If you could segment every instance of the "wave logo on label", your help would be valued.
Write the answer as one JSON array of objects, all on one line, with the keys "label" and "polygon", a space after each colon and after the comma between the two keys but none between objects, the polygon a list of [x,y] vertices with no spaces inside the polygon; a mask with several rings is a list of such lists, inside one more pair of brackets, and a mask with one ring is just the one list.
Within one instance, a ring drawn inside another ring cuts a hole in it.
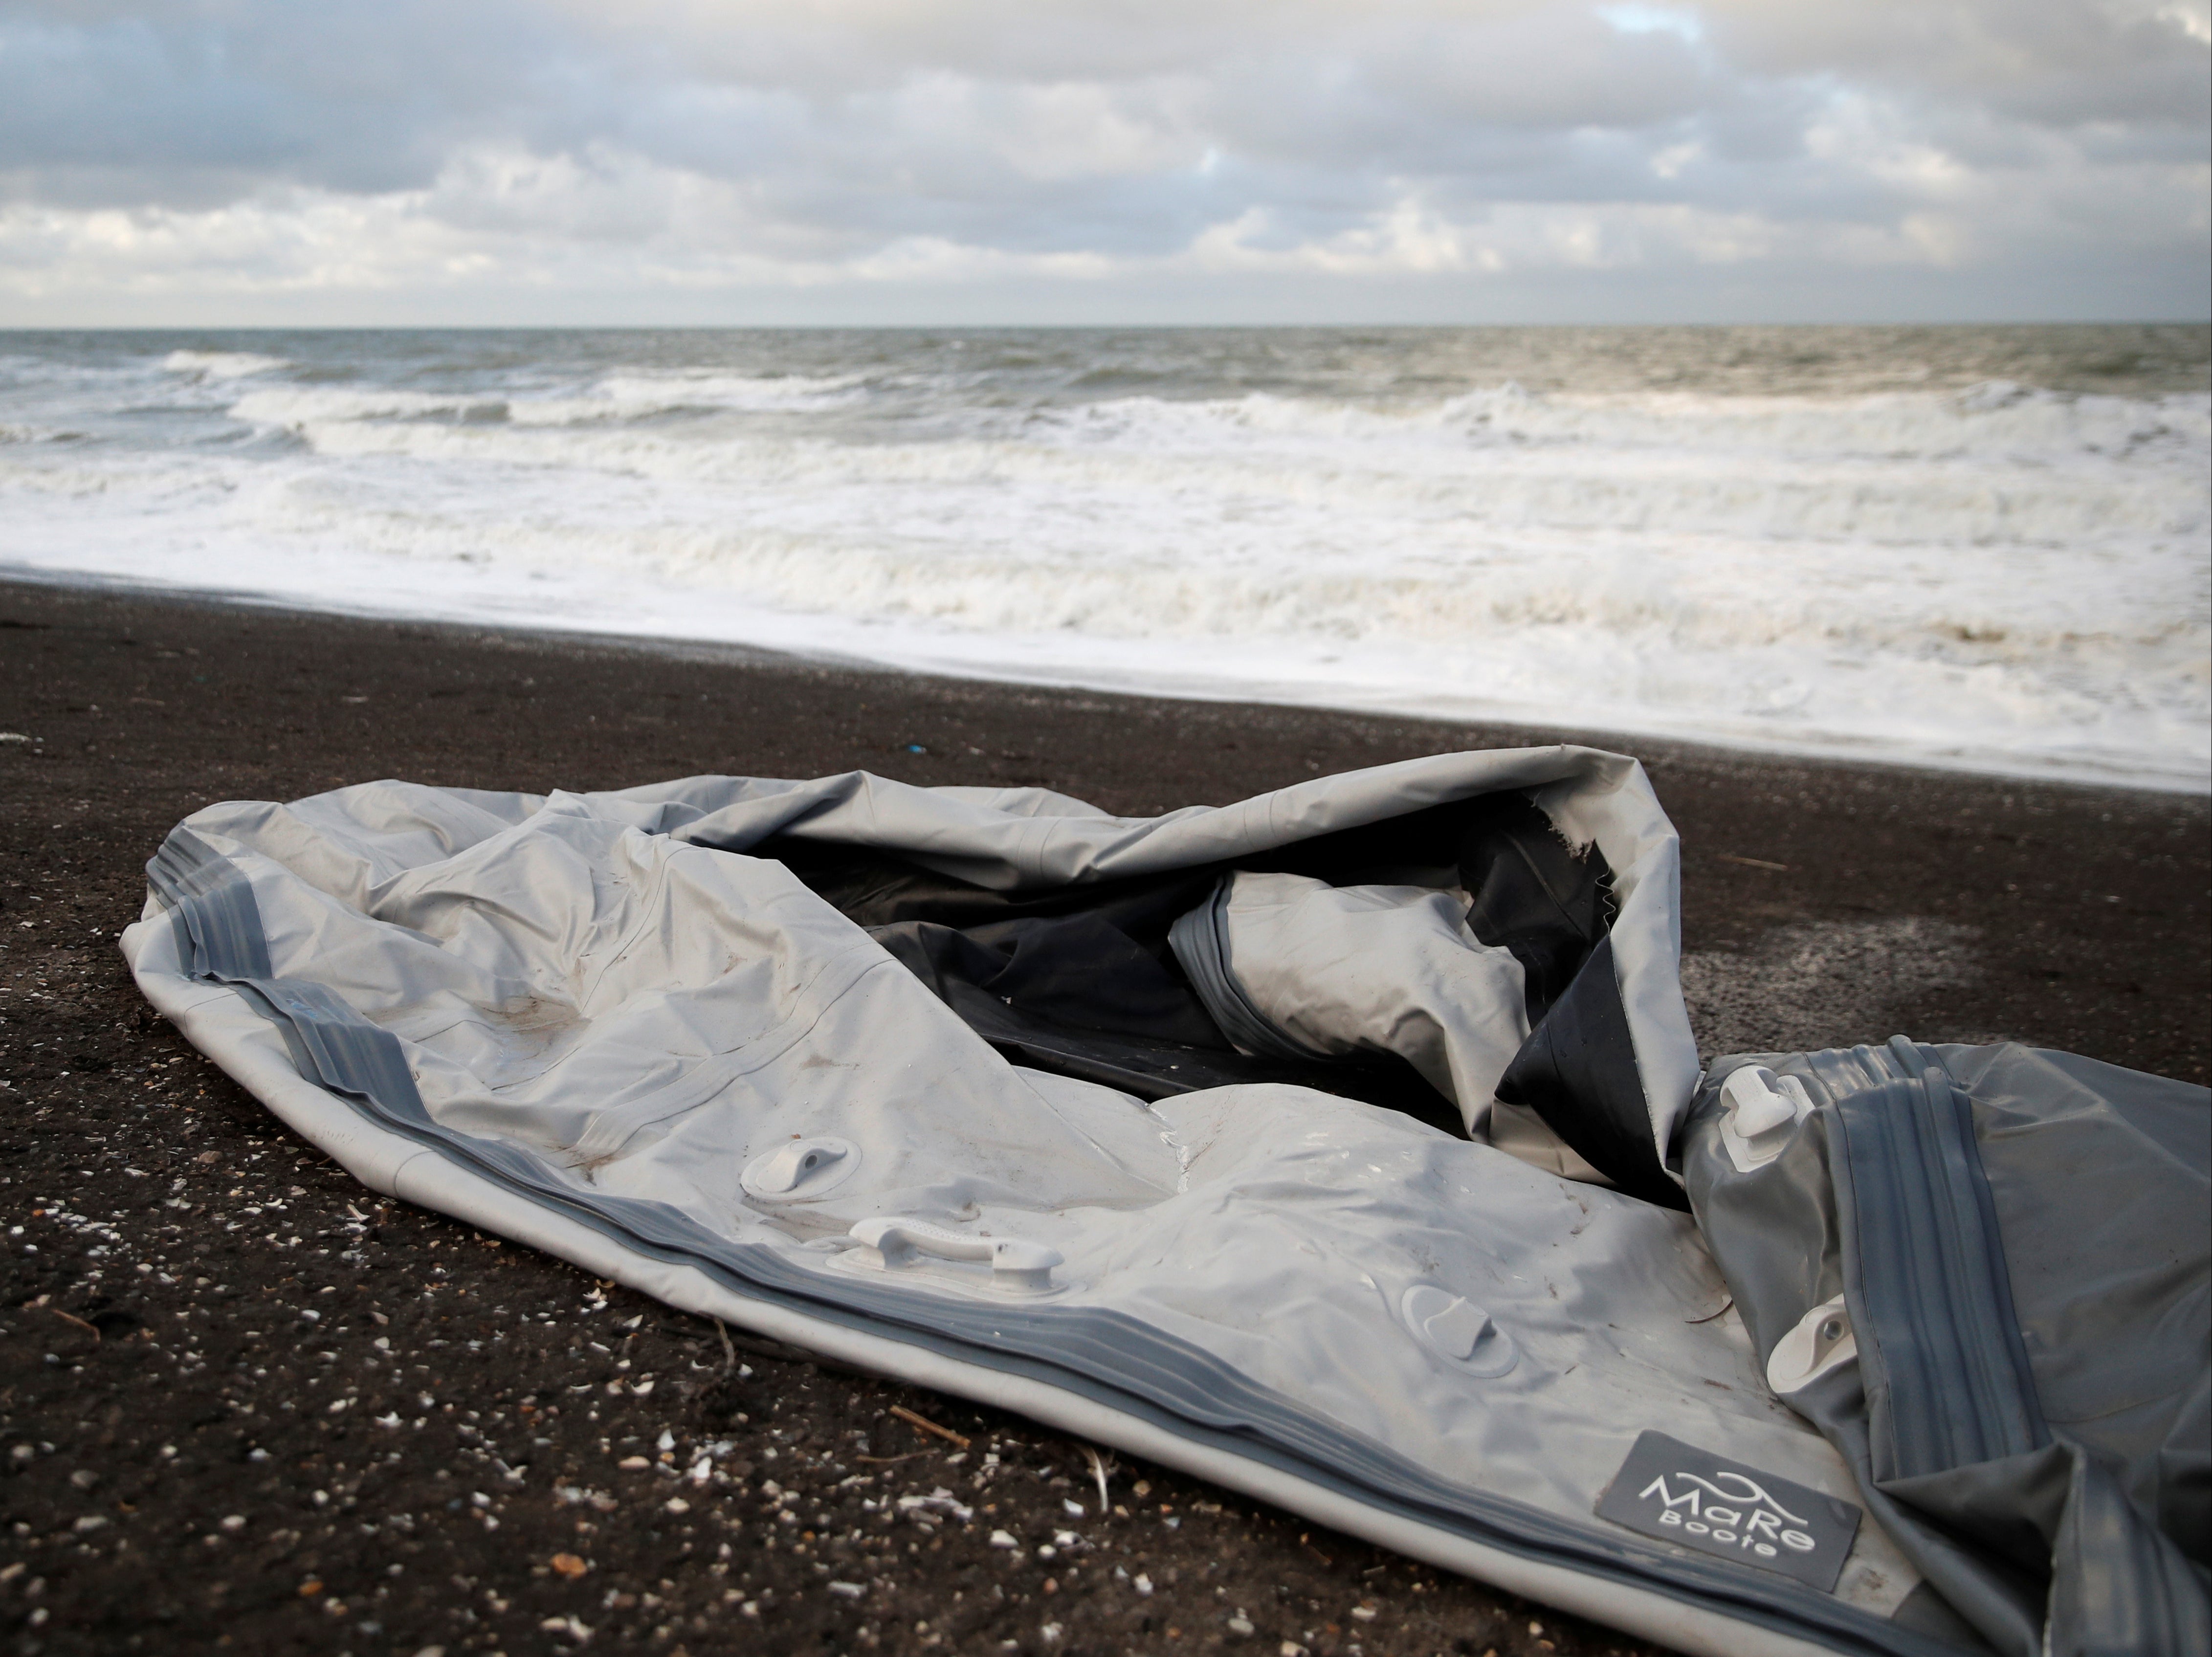
[{"label": "wave logo on label", "polygon": [[1858,1507],[1647,1429],[1638,1439],[1595,1508],[1599,1516],[1659,1539],[1795,1577],[1832,1593],[1863,1515]]}]

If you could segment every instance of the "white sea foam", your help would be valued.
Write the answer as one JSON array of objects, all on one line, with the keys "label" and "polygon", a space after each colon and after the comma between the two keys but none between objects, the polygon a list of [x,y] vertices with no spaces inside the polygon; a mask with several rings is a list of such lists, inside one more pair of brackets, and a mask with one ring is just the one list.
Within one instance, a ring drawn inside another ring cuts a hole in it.
[{"label": "white sea foam", "polygon": [[[779,373],[623,361],[460,375],[237,352],[177,350],[158,366],[208,388],[210,423],[194,443],[14,444],[0,456],[0,557],[39,567],[246,590],[341,607],[745,641],[970,672],[1540,722],[2195,787],[2212,774],[2212,607],[2203,550],[2212,510],[2212,401],[2201,393],[2064,397],[2008,383],[1832,395],[1469,385],[1419,397],[1348,397],[1316,385],[1203,395],[1044,393],[940,362],[815,363]],[[22,391],[25,432],[75,413]]]},{"label": "white sea foam", "polygon": [[217,382],[234,380],[266,373],[286,367],[284,360],[255,353],[231,351],[205,351],[180,349],[168,352],[161,360],[161,366],[168,371],[196,380]]}]

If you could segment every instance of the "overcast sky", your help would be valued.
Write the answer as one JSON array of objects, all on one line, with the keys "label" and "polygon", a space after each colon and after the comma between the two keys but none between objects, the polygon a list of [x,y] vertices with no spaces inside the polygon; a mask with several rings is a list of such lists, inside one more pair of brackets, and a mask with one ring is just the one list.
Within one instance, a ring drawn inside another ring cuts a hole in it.
[{"label": "overcast sky", "polygon": [[0,324],[1770,320],[2203,319],[2209,307],[2208,0],[1719,0],[1692,5],[1455,0],[0,0]]}]

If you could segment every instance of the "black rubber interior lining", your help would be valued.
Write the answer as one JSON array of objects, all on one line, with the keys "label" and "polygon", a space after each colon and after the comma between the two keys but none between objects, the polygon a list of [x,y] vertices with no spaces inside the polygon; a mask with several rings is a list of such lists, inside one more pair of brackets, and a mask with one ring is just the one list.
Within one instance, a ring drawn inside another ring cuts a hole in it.
[{"label": "black rubber interior lining", "polygon": [[[1510,950],[1522,966],[1534,1037],[1515,1067],[1534,1080],[1526,1102],[1623,1188],[1679,1205],[1679,1195],[1656,1167],[1656,1155],[1613,1125],[1624,1106],[1616,1053],[1563,1065],[1558,1040],[1593,1026],[1582,1001],[1612,998],[1612,1021],[1625,1025],[1609,964],[1550,1035],[1547,1020],[1605,938],[1613,911],[1611,871],[1595,847],[1577,853],[1525,793],[1508,792],[1452,802],[1238,859],[1138,880],[1079,884],[1018,895],[990,890],[872,849],[781,836],[754,849],[784,862],[805,883],[871,933],[997,1049],[1016,1062],[1109,1085],[1148,1099],[1232,1083],[1287,1082],[1395,1109],[1463,1137],[1459,1111],[1407,1062],[1389,1054],[1305,1060],[1239,1053],[1209,1016],[1168,946],[1168,929],[1232,869],[1301,874],[1338,886],[1388,884],[1462,888],[1471,895],[1470,927],[1483,942]],[[1626,1076],[1637,1120],[1644,1115],[1631,1053]]]}]

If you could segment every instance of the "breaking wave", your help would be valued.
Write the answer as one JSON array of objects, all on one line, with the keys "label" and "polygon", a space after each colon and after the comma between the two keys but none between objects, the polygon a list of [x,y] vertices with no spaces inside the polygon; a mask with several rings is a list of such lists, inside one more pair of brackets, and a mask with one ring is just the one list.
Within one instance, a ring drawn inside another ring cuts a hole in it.
[{"label": "breaking wave", "polygon": [[[287,339],[284,355],[194,348],[86,366],[78,379],[1,367],[3,556],[26,563],[268,592],[313,603],[828,650],[954,671],[1498,718],[2200,787],[2212,768],[2212,603],[2202,549],[2212,525],[2212,399],[2199,391],[2057,391],[1993,375],[1906,390],[1870,374],[1869,390],[1525,385],[1510,377],[1407,391],[1382,373],[1351,388],[1270,347],[1263,388],[1077,361],[1055,377],[1010,349],[992,362],[875,337],[788,347],[783,361],[672,361],[669,342],[609,336],[537,355]],[[117,427],[99,440],[34,446],[31,431],[94,431],[150,371],[193,400],[164,442]]]},{"label": "breaking wave", "polygon": [[170,351],[161,360],[161,366],[169,372],[203,382],[230,381],[273,372],[287,366],[283,359],[246,352],[180,349]]}]

